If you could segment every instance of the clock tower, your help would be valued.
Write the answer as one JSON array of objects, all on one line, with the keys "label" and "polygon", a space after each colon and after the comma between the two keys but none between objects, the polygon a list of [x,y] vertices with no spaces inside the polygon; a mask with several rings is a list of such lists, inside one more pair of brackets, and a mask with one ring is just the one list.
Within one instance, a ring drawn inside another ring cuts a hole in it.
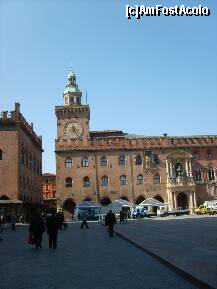
[{"label": "clock tower", "polygon": [[56,143],[57,147],[60,142],[62,147],[63,142],[68,145],[72,145],[77,140],[84,145],[87,144],[89,137],[89,126],[90,112],[89,105],[83,105],[81,102],[82,93],[79,89],[76,83],[76,76],[71,70],[68,76],[68,84],[67,84],[63,94],[64,104],[63,106],[56,106],[55,111],[57,119],[57,139]]}]

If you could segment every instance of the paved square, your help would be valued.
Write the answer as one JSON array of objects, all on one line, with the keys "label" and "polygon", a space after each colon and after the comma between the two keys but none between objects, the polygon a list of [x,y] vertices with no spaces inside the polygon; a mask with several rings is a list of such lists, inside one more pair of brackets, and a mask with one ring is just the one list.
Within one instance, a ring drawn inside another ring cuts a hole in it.
[{"label": "paved square", "polygon": [[1,234],[3,240],[0,244],[0,252],[1,256],[0,263],[0,289],[30,289],[34,288],[47,289],[118,289],[122,288],[127,289],[163,289],[167,288],[188,289],[196,289],[197,288],[141,250],[130,244],[118,236],[114,236],[114,238],[109,238],[104,226],[98,223],[90,223],[90,230],[81,230],[79,224],[70,224],[67,230],[60,232],[58,246],[57,250],[48,249],[48,242],[46,234],[44,234],[43,249],[36,250],[33,246],[27,244],[28,226],[18,226],[15,232],[7,231]]},{"label": "paved square", "polygon": [[214,288],[217,288],[217,216],[183,216],[181,217],[153,218],[148,218],[135,221],[131,221],[126,224],[117,226],[116,231],[138,245],[159,256],[165,260],[198,279],[205,282]]}]

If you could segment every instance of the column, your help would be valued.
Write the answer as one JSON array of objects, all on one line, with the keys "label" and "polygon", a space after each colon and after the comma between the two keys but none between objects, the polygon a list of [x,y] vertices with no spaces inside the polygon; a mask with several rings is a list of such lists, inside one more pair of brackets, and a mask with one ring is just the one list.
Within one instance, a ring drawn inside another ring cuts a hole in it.
[{"label": "column", "polygon": [[188,161],[187,159],[185,163],[186,167],[186,175],[188,178],[189,174],[189,170]]},{"label": "column", "polygon": [[173,203],[173,199],[172,192],[169,190],[167,191],[168,197],[169,210],[173,210],[174,206]]},{"label": "column", "polygon": [[197,201],[196,196],[196,192],[194,190],[193,195],[194,203],[194,207],[197,207]]},{"label": "column", "polygon": [[166,159],[166,166],[167,178],[169,179],[170,178],[170,174],[169,165],[168,161]]},{"label": "column", "polygon": [[174,208],[174,203],[173,194],[175,193],[171,192],[170,192],[171,206],[171,210],[175,209]]},{"label": "column", "polygon": [[191,161],[188,161],[189,167],[189,177],[192,178],[192,168]]},{"label": "column", "polygon": [[169,163],[170,169],[170,176],[172,179],[173,175],[173,167],[172,163]]},{"label": "column", "polygon": [[177,200],[177,196],[176,192],[174,192],[173,197],[174,197],[174,201],[175,209],[179,208],[178,207]]},{"label": "column", "polygon": [[190,191],[189,194],[189,207],[191,215],[193,212],[193,206],[194,208],[193,199],[193,192]]}]

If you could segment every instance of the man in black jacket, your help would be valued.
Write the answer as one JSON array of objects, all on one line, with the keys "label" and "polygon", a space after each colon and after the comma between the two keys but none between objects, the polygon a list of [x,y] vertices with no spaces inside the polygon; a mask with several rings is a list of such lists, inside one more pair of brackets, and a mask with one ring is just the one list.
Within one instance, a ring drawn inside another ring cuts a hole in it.
[{"label": "man in black jacket", "polygon": [[56,212],[54,211],[52,211],[52,215],[47,218],[46,222],[47,232],[49,236],[49,248],[51,248],[56,249],[57,245],[57,240],[59,225],[59,221],[56,215]]},{"label": "man in black jacket", "polygon": [[113,237],[113,232],[114,224],[116,224],[116,219],[115,214],[111,211],[113,210],[109,210],[109,214],[108,212],[105,218],[105,226],[108,226],[108,230],[110,238],[111,237]]}]

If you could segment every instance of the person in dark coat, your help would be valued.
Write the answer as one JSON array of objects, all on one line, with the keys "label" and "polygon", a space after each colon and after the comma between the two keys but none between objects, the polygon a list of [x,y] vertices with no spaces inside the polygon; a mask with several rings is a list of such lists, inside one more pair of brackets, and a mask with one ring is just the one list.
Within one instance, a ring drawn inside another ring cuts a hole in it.
[{"label": "person in dark coat", "polygon": [[120,224],[123,223],[124,223],[124,214],[123,210],[121,211],[120,212]]},{"label": "person in dark coat", "polygon": [[109,210],[109,214],[108,212],[105,218],[105,226],[108,226],[108,230],[110,238],[111,237],[113,237],[114,227],[115,224],[117,223],[116,220],[115,214],[111,211],[113,210]]},{"label": "person in dark coat", "polygon": [[35,242],[36,248],[37,250],[39,247],[42,248],[42,236],[44,231],[45,233],[45,225],[43,220],[39,213],[35,212],[37,213],[34,213],[31,219],[30,224],[29,231],[33,236]]},{"label": "person in dark coat", "polygon": [[59,227],[59,220],[57,216],[55,211],[52,211],[52,212],[51,216],[48,217],[46,221],[47,232],[49,236],[49,248],[51,248],[56,249],[57,245],[57,239]]},{"label": "person in dark coat", "polygon": [[59,222],[59,229],[62,230],[62,228],[64,220],[64,216],[62,212],[60,210],[56,215],[57,218]]},{"label": "person in dark coat", "polygon": [[85,224],[85,226],[88,230],[89,228],[89,227],[87,223],[88,216],[86,212],[85,211],[82,215],[82,221],[81,228],[82,230]]}]

